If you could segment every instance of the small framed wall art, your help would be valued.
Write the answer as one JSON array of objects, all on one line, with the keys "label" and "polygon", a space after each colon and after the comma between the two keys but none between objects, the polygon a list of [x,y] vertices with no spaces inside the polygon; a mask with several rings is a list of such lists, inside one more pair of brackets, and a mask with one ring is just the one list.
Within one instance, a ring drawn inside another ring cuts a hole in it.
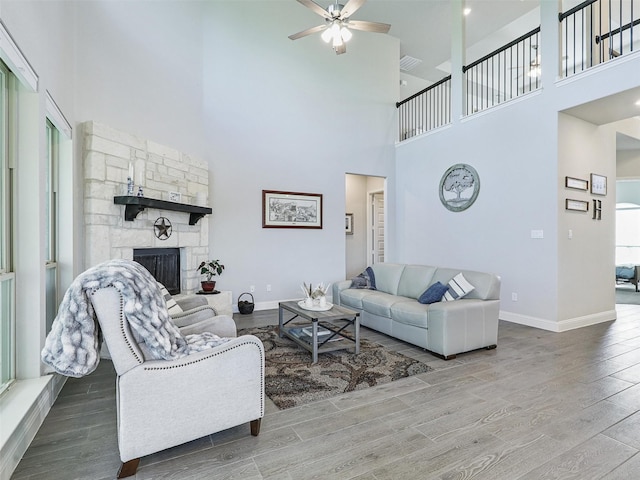
[{"label": "small framed wall art", "polygon": [[322,229],[323,199],[322,194],[262,190],[262,228],[297,228]]},{"label": "small framed wall art", "polygon": [[345,216],[345,233],[348,235],[353,235],[353,213],[346,213]]},{"label": "small framed wall art", "polygon": [[589,202],[585,201],[570,199],[566,199],[565,205],[565,209],[567,210],[584,212],[588,212],[589,206]]},{"label": "small framed wall art", "polygon": [[603,195],[603,196],[607,195],[607,178],[608,177],[592,173],[591,176],[591,194],[598,195]]},{"label": "small framed wall art", "polygon": [[568,188],[587,191],[588,189],[589,181],[577,178],[566,176],[565,179],[565,187]]}]

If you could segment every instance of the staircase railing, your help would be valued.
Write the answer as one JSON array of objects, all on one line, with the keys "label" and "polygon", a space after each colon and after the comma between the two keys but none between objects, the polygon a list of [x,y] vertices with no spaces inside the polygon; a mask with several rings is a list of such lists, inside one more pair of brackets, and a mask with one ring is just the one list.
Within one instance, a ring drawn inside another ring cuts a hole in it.
[{"label": "staircase railing", "polygon": [[401,141],[426,132],[435,128],[451,123],[451,76],[449,75],[417,93],[397,103],[399,124],[399,140]]},{"label": "staircase railing", "polygon": [[483,57],[463,67],[466,84],[466,114],[470,115],[532,91],[540,88],[541,58],[539,54],[539,46],[540,26]]},{"label": "staircase railing", "polygon": [[587,0],[565,12],[559,14],[561,29],[563,63],[562,74],[566,77],[639,49],[640,45],[640,26],[640,8],[634,8],[634,0]]}]

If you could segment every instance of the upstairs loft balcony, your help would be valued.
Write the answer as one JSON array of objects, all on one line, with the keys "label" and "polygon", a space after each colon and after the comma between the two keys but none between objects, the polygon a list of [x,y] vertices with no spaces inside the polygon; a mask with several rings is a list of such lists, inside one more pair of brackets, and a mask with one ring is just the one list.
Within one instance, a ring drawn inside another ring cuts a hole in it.
[{"label": "upstairs loft balcony", "polygon": [[[561,60],[557,74],[558,78],[565,78],[587,71],[596,66],[622,57],[640,49],[640,5],[634,5],[638,0],[587,0],[564,12],[558,13]],[[503,46],[462,67],[463,99],[463,115],[469,116],[538,90],[542,87],[541,75],[543,64],[540,46],[542,32],[539,26]],[[451,123],[452,99],[451,74],[430,86],[396,104],[398,111],[398,141],[403,141]]]}]

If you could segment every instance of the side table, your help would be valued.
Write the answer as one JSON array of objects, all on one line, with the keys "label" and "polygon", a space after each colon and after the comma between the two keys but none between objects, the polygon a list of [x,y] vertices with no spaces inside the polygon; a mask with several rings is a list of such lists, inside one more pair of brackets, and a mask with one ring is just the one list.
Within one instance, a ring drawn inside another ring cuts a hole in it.
[{"label": "side table", "polygon": [[232,299],[232,291],[221,291],[217,294],[201,294],[200,296],[205,297],[209,305],[213,307],[219,315],[227,315],[233,318]]},{"label": "side table", "polygon": [[214,308],[219,315],[227,315],[233,318],[232,299],[232,291],[221,291],[216,294],[183,294],[175,295],[174,297],[177,301],[182,297],[191,296],[195,295],[195,296],[204,298],[210,306]]}]

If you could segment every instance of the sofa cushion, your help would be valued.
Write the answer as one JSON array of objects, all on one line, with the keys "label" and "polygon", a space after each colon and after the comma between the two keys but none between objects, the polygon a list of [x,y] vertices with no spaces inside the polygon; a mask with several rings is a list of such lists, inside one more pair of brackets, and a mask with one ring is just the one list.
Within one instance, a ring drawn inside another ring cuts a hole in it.
[{"label": "sofa cushion", "polygon": [[419,303],[414,300],[413,301],[399,302],[392,305],[391,310],[392,317],[394,321],[404,324],[426,329],[427,327],[429,311],[429,305]]},{"label": "sofa cushion", "polygon": [[436,270],[436,267],[417,265],[406,265],[400,278],[398,286],[397,294],[407,297],[417,299],[432,282],[432,278]]},{"label": "sofa cushion", "polygon": [[340,291],[340,303],[345,306],[362,310],[363,306],[362,300],[367,296],[375,293],[375,290],[365,289],[354,289],[351,288]]},{"label": "sofa cushion", "polygon": [[463,297],[469,293],[474,290],[474,286],[468,282],[462,273],[458,273],[455,277],[448,282],[448,288],[442,298],[443,301],[454,301],[459,299]]},{"label": "sofa cushion", "polygon": [[415,300],[378,291],[370,295],[364,297],[362,300],[363,309],[367,312],[382,317],[391,318],[391,307],[398,302],[410,302],[417,303]]},{"label": "sofa cushion", "polygon": [[448,290],[448,285],[444,285],[440,282],[436,282],[428,288],[422,293],[418,299],[418,302],[422,304],[430,304],[435,303],[441,301],[443,296]]},{"label": "sofa cushion", "polygon": [[405,264],[382,263],[378,263],[371,266],[375,276],[377,290],[394,295],[398,294],[398,283],[405,268]]}]

